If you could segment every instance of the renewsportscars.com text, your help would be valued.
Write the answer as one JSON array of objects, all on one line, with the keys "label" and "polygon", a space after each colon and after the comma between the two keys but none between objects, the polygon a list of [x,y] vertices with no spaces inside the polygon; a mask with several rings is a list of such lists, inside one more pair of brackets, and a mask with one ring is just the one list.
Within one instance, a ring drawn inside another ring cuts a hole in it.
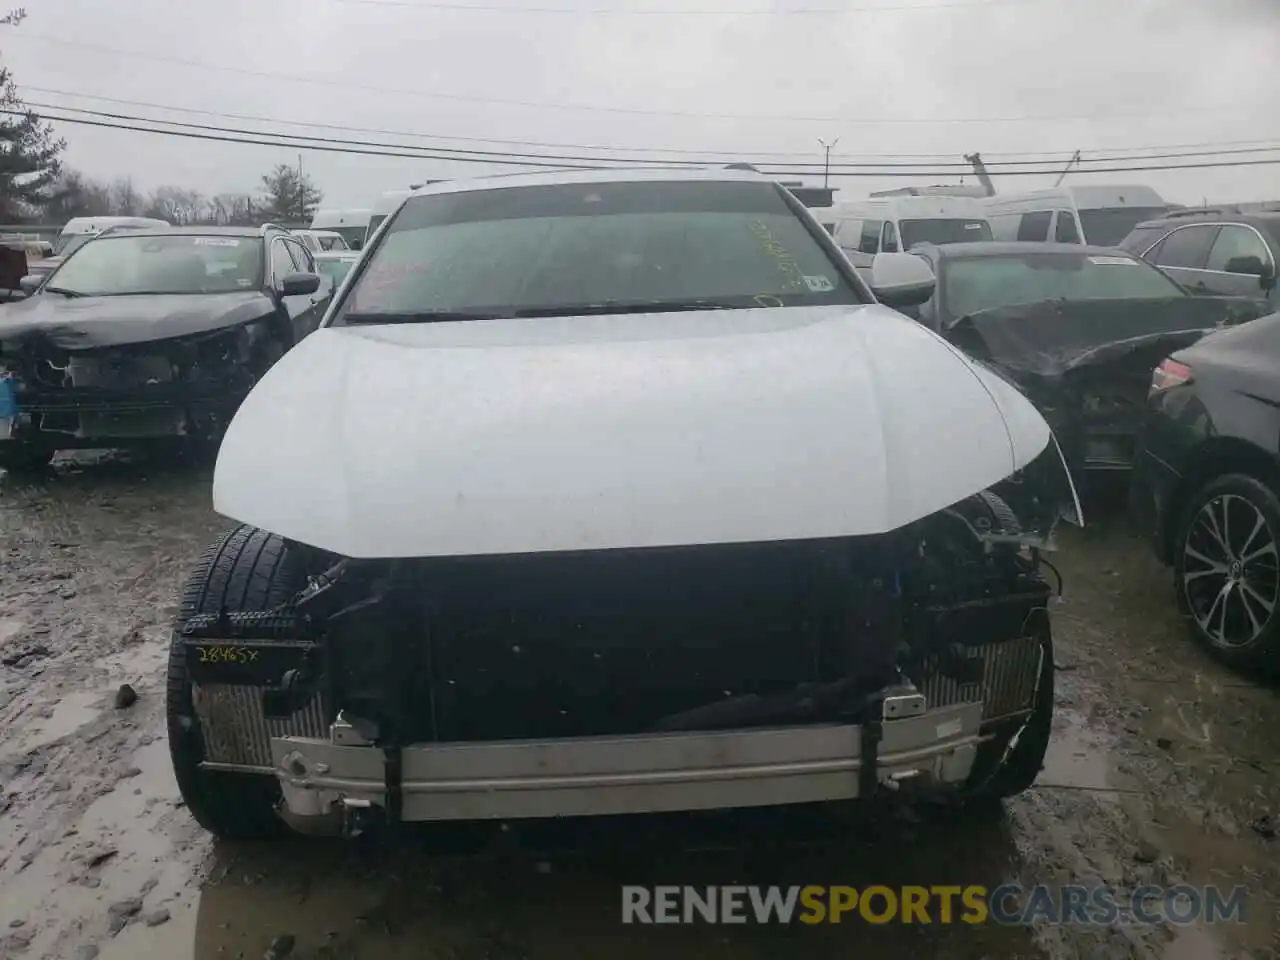
[{"label": "renewsportscars.com text", "polygon": [[1068,885],[1059,886],[1010,884],[992,888],[980,885],[891,886],[731,886],[709,887],[671,886],[623,886],[622,891],[622,923],[627,924],[767,924],[859,922],[873,924],[1038,924],[1108,926],[1116,923],[1144,925],[1245,922],[1246,887],[1238,886],[1224,891],[1215,886],[1143,886],[1127,892],[1104,886]]}]

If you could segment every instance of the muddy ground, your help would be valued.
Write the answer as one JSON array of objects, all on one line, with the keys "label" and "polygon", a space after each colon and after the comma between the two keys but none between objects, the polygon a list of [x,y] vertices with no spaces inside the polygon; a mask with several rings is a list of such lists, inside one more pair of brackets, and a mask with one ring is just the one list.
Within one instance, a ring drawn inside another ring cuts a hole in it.
[{"label": "muddy ground", "polygon": [[[226,524],[209,510],[209,475],[159,463],[81,460],[35,483],[0,480],[0,957],[44,958],[388,958],[761,957],[1029,958],[1034,957],[1272,957],[1279,928],[1280,875],[1270,817],[1280,818],[1280,705],[1270,687],[1225,672],[1190,645],[1174,610],[1168,576],[1127,532],[1114,498],[1093,503],[1090,528],[1064,537],[1056,561],[1065,578],[1065,595],[1054,604],[1059,666],[1057,727],[1049,762],[1035,789],[1006,805],[1005,816],[978,820],[923,810],[856,819],[794,815],[580,824],[551,835],[524,830],[463,839],[456,832],[413,833],[393,852],[372,844],[300,841],[263,846],[212,844],[177,799],[164,739],[162,666],[179,584],[207,542]],[[1247,922],[1210,928],[922,926],[623,928],[618,923],[620,883],[982,883],[1008,882],[1249,885]],[[137,703],[118,709],[113,699],[122,682],[137,689]]]}]

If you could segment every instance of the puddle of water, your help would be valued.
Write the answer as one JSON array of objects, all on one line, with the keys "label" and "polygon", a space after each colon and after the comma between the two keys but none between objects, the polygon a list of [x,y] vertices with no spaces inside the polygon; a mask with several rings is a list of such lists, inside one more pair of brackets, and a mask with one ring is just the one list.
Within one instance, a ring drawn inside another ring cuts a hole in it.
[{"label": "puddle of water", "polygon": [[[99,666],[106,670],[109,683],[129,682],[135,685],[148,682],[162,676],[168,653],[168,627],[150,627],[144,632],[150,639],[106,657],[99,662]],[[151,633],[164,633],[164,640],[150,638]]]},{"label": "puddle of water", "polygon": [[82,691],[64,695],[48,718],[33,720],[29,726],[1,757],[6,758],[20,756],[72,734],[82,727],[97,719],[102,711],[94,707],[101,699],[101,692]]},{"label": "puddle of water", "polygon": [[[105,924],[110,903],[142,896],[144,900],[142,914],[180,900],[185,893],[189,902],[192,872],[207,850],[207,842],[187,843],[197,833],[185,811],[175,810],[171,801],[179,796],[172,775],[166,740],[158,739],[126,759],[142,773],[118,781],[112,790],[92,802],[75,825],[76,835],[44,847],[16,884],[6,891],[1,919],[49,916],[85,918],[84,936],[89,943],[97,927]],[[32,954],[56,952],[53,940],[60,932],[56,925],[45,925],[31,944]],[[95,868],[84,863],[82,856],[89,848],[114,849],[117,853]],[[169,954],[142,952],[127,956],[165,956]],[[96,886],[82,884],[84,877],[94,878]],[[66,947],[58,956],[71,953],[75,944]]]},{"label": "puddle of water", "polygon": [[1119,773],[1114,762],[1111,737],[1087,728],[1084,718],[1074,712],[1058,708],[1054,732],[1036,785],[1046,789],[1061,788],[1094,791],[1104,794],[1131,789],[1129,779]]}]

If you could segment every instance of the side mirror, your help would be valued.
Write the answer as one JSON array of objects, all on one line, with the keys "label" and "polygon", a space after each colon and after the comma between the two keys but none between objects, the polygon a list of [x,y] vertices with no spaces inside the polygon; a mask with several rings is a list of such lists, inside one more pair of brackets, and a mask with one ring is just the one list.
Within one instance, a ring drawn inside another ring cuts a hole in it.
[{"label": "side mirror", "polygon": [[1259,274],[1259,283],[1262,290],[1268,293],[1276,286],[1276,276],[1275,267],[1271,264],[1263,264],[1261,272]]},{"label": "side mirror", "polygon": [[277,292],[283,297],[310,295],[319,289],[321,280],[318,274],[297,272],[285,275],[277,281]]},{"label": "side mirror", "polygon": [[925,303],[932,297],[936,286],[936,280],[929,264],[918,256],[907,253],[881,253],[874,257],[871,268],[870,286],[878,301],[893,308],[912,307]]},{"label": "side mirror", "polygon": [[30,295],[34,293],[44,281],[45,277],[40,275],[25,275],[19,279],[19,287],[25,294]]}]

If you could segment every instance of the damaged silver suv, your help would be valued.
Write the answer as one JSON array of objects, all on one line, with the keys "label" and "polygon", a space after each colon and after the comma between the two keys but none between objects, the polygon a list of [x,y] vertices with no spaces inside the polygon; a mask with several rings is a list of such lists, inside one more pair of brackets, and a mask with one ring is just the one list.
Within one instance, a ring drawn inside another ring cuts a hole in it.
[{"label": "damaged silver suv", "polygon": [[447,182],[422,188],[400,205],[345,284],[322,324],[255,385],[225,434],[214,477],[215,509],[241,524],[214,543],[188,584],[168,666],[169,736],[176,776],[192,815],[216,835],[242,836],[280,829],[350,833],[384,823],[596,815],[840,801],[883,793],[1000,797],[1023,791],[1039,773],[1053,711],[1053,655],[1040,557],[1061,517],[1079,523],[1079,506],[1050,428],[1017,389],[891,308],[926,300],[934,281],[919,258],[880,254],[867,287],[816,220],[784,187],[754,172],[721,171],[582,171]]}]

